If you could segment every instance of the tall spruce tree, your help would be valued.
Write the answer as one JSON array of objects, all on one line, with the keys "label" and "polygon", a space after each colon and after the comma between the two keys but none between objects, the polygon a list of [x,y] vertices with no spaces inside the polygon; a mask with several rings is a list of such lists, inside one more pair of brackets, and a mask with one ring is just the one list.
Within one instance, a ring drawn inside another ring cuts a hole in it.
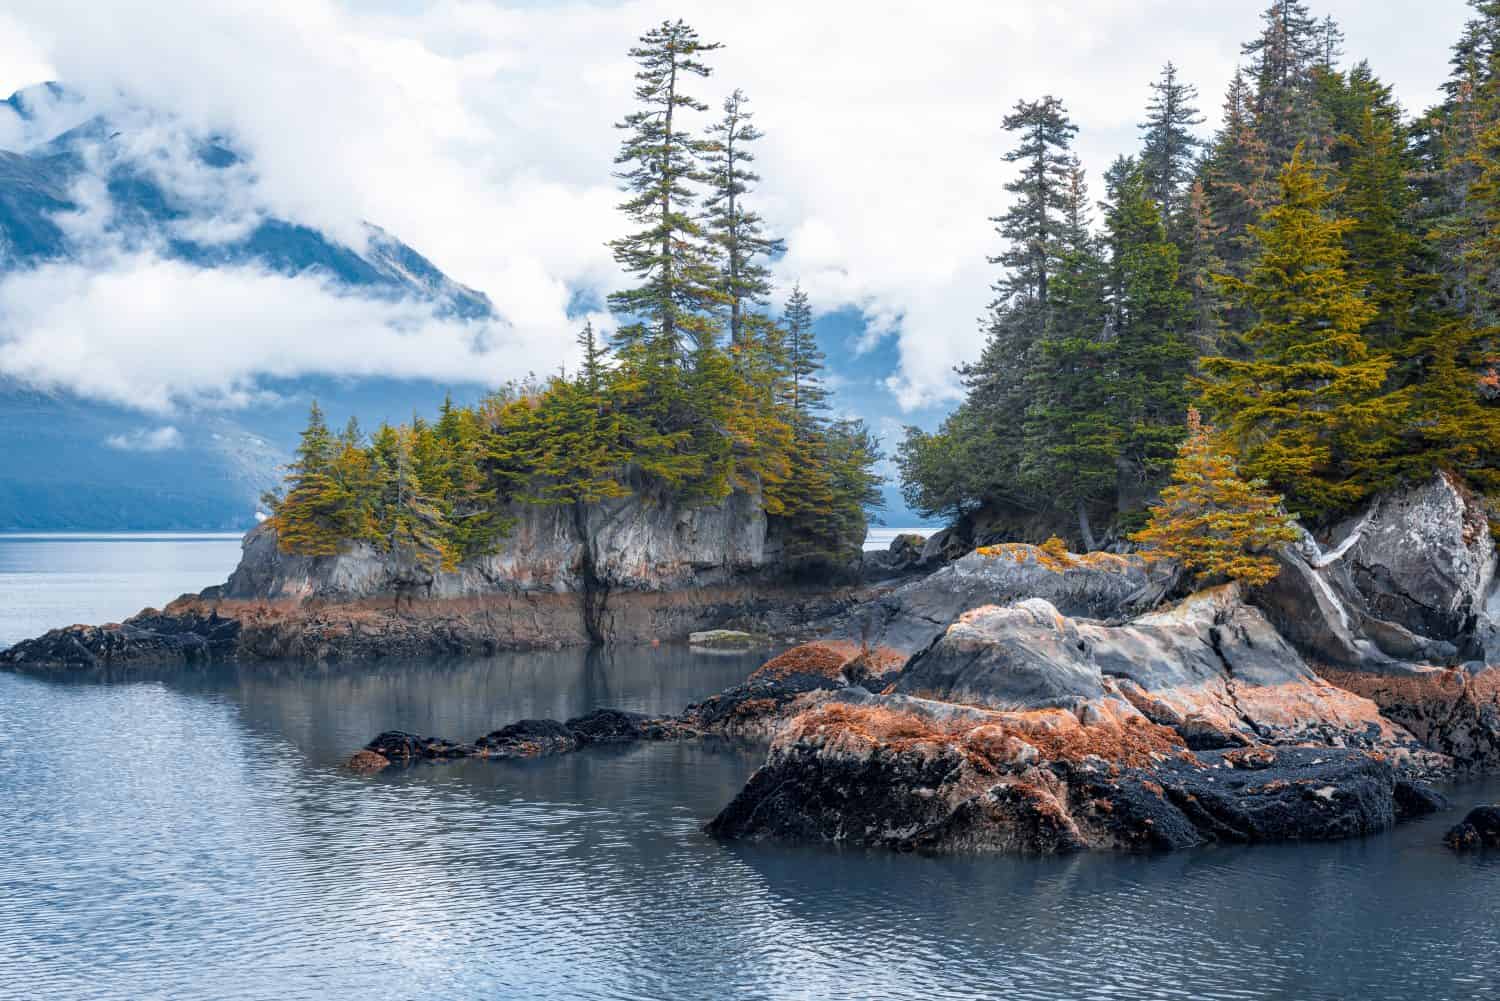
[{"label": "tall spruce tree", "polygon": [[1150,194],[1150,181],[1143,166],[1123,176],[1114,189],[1106,222],[1112,254],[1110,297],[1114,319],[1114,378],[1110,398],[1119,432],[1117,459],[1121,500],[1128,506],[1137,505],[1163,481],[1183,433],[1182,417],[1188,402],[1186,379],[1196,354],[1190,339],[1190,294],[1179,278],[1179,249],[1168,235],[1160,209]]},{"label": "tall spruce tree", "polygon": [[1077,128],[1069,118],[1061,101],[1049,95],[1038,101],[1021,101],[1003,121],[1004,129],[1019,136],[1018,144],[1003,157],[1007,163],[1019,164],[1019,175],[1004,187],[1017,198],[1009,210],[991,220],[1008,247],[990,261],[1008,269],[995,288],[1003,300],[1034,307],[1044,319],[1048,305],[1049,283],[1057,255],[1060,215],[1066,211],[1068,191],[1075,162],[1070,150]]},{"label": "tall spruce tree", "polygon": [[709,77],[711,70],[700,57],[720,46],[702,42],[695,30],[680,20],[665,22],[645,34],[629,54],[637,63],[635,98],[640,106],[617,126],[626,132],[615,162],[623,167],[617,175],[629,197],[620,207],[639,230],[610,243],[616,260],[639,284],[610,294],[609,305],[623,319],[616,338],[622,361],[649,371],[663,397],[670,392],[674,369],[687,361],[693,345],[713,340],[717,332],[715,316],[724,301],[702,224],[695,218],[696,186],[707,180],[703,159],[713,151],[713,142],[696,137],[683,119],[687,113],[707,111],[707,105],[686,91],[691,79]]},{"label": "tall spruce tree", "polygon": [[1325,112],[1317,100],[1315,71],[1319,64],[1328,28],[1312,16],[1301,0],[1273,0],[1262,16],[1263,27],[1260,36],[1242,46],[1242,54],[1248,58],[1251,76],[1255,84],[1254,110],[1256,132],[1266,147],[1272,169],[1279,169],[1299,146],[1314,160],[1323,160],[1333,136]]},{"label": "tall spruce tree", "polygon": [[1090,227],[1087,189],[1082,167],[1072,168],[1058,239],[1058,252],[1051,286],[1050,323],[1046,333],[1033,346],[1026,376],[1027,405],[1024,417],[1019,476],[1032,494],[1047,499],[1047,506],[1075,515],[1084,550],[1097,547],[1089,511],[1112,496],[1115,483],[1115,459],[1119,445],[1119,430],[1108,407],[1113,389],[1113,349],[1106,336],[1110,320],[1106,302],[1106,262]]},{"label": "tall spruce tree", "polygon": [[788,405],[792,414],[792,424],[797,434],[804,435],[816,429],[820,420],[819,413],[826,408],[828,395],[822,376],[824,355],[816,340],[810,299],[797,283],[786,301],[783,312],[788,376],[785,382]]},{"label": "tall spruce tree", "polygon": [[318,402],[314,401],[310,407],[308,423],[301,435],[294,462],[288,467],[286,496],[277,504],[274,514],[279,548],[285,552],[316,556],[337,554],[342,542],[358,529],[350,524],[351,498],[334,474],[334,463],[338,450],[338,442],[330,431]]},{"label": "tall spruce tree", "polygon": [[1193,131],[1205,121],[1196,104],[1198,93],[1196,87],[1181,81],[1175,65],[1169,61],[1164,67],[1158,80],[1151,84],[1152,96],[1148,104],[1146,120],[1140,124],[1143,144],[1140,163],[1150,197],[1156,202],[1169,229],[1175,233],[1179,224],[1189,225],[1190,220],[1182,218],[1188,188],[1192,180],[1199,153],[1205,143]]},{"label": "tall spruce tree", "polygon": [[[1241,277],[1248,271],[1256,250],[1256,241],[1249,230],[1274,203],[1276,186],[1267,146],[1257,131],[1252,88],[1246,75],[1237,69],[1228,88],[1224,102],[1223,122],[1202,169],[1206,208],[1198,224],[1201,232],[1211,236],[1213,243],[1200,251],[1200,258],[1218,261],[1226,275]],[[1225,327],[1232,331],[1242,329],[1250,320],[1228,302],[1220,313]]]},{"label": "tall spruce tree", "polygon": [[1252,352],[1250,358],[1212,357],[1203,359],[1203,400],[1235,446],[1243,471],[1283,492],[1297,515],[1320,517],[1344,511],[1382,485],[1377,473],[1399,427],[1404,400],[1383,394],[1391,358],[1372,350],[1362,334],[1375,315],[1358,281],[1349,275],[1344,239],[1352,220],[1330,217],[1332,194],[1299,149],[1280,174],[1280,202],[1252,232],[1261,245],[1259,255],[1246,278],[1224,277],[1226,290],[1255,320],[1243,336]]},{"label": "tall spruce tree", "polygon": [[720,288],[728,304],[728,326],[730,349],[740,367],[746,366],[751,345],[746,333],[745,314],[764,304],[770,291],[770,273],[764,259],[783,250],[783,240],[766,236],[763,219],[746,205],[746,198],[760,178],[751,167],[755,159],[752,146],[763,134],[753,125],[753,114],[747,109],[748,99],[737,89],[724,102],[722,119],[709,128],[712,147],[705,157],[711,192],[705,203],[707,231],[719,254]]}]

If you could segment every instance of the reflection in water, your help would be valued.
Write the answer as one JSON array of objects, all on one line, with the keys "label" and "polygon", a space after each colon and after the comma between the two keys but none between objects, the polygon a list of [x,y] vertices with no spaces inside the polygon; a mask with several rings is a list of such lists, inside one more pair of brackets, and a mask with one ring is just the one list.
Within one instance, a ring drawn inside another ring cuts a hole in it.
[{"label": "reflection in water", "polygon": [[54,682],[0,675],[0,803],[5,804],[5,845],[0,860],[0,997],[221,998],[760,998],[1103,997],[1116,998],[1432,998],[1484,996],[1500,973],[1500,931],[1488,903],[1500,890],[1500,860],[1449,856],[1437,840],[1459,811],[1500,791],[1496,786],[1459,790],[1455,812],[1378,837],[1340,844],[1216,849],[1148,857],[1083,856],[1063,859],[931,858],[774,845],[718,845],[699,826],[737,791],[764,751],[722,743],[643,744],[528,762],[469,761],[358,778],[338,768],[345,756],[383,728],[470,738],[521,716],[569,717],[600,704],[666,712],[742,678],[762,656],[708,657],[677,649],[540,653],[450,664],[256,668],[106,682]]}]

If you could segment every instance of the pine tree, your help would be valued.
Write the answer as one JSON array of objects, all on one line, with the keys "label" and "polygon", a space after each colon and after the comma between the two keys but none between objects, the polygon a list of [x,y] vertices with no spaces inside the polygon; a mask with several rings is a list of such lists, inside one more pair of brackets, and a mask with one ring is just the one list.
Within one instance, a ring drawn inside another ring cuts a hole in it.
[{"label": "pine tree", "polygon": [[1252,231],[1262,248],[1247,278],[1223,277],[1229,296],[1256,319],[1243,337],[1253,353],[1247,360],[1221,356],[1202,359],[1204,402],[1225,427],[1245,471],[1284,492],[1300,515],[1321,517],[1346,510],[1380,485],[1376,467],[1392,446],[1391,436],[1400,421],[1403,399],[1381,393],[1391,364],[1389,357],[1371,350],[1362,333],[1376,313],[1349,272],[1343,239],[1352,221],[1327,216],[1331,194],[1299,149],[1280,175],[1280,201]]},{"label": "pine tree", "polygon": [[995,288],[1000,299],[1032,305],[1044,318],[1048,307],[1049,280],[1056,260],[1059,217],[1067,208],[1067,194],[1075,162],[1069,148],[1077,131],[1060,100],[1049,95],[1035,102],[1020,101],[1002,123],[1006,131],[1019,134],[1019,144],[1003,156],[1006,162],[1020,165],[1018,177],[1004,185],[1006,190],[1016,196],[1015,204],[1002,215],[991,219],[1008,247],[990,262],[1008,269]]},{"label": "pine tree", "polygon": [[1196,355],[1189,337],[1190,297],[1179,278],[1179,248],[1169,239],[1160,210],[1150,194],[1148,177],[1143,168],[1127,173],[1117,184],[1106,221],[1113,257],[1110,295],[1114,318],[1113,362],[1115,373],[1109,398],[1118,432],[1117,460],[1122,498],[1135,503],[1163,480],[1182,435],[1181,415],[1188,405],[1186,379]]},{"label": "pine tree", "polygon": [[1002,125],[1017,136],[1017,144],[1003,159],[1019,165],[1019,174],[1004,187],[1016,198],[1004,213],[991,219],[1005,243],[1001,253],[989,260],[1005,269],[992,287],[994,294],[985,323],[986,343],[979,360],[958,369],[968,391],[967,412],[951,426],[970,436],[954,446],[976,465],[964,475],[979,498],[1030,507],[1032,500],[1021,466],[1028,456],[1025,439],[1014,431],[1025,426],[1035,380],[1032,374],[1036,345],[1048,334],[1052,323],[1051,282],[1066,248],[1064,237],[1069,228],[1070,197],[1079,176],[1070,143],[1077,130],[1059,99],[1049,96],[1033,102],[1020,101]]},{"label": "pine tree", "polygon": [[1413,225],[1414,199],[1409,179],[1415,168],[1408,153],[1408,136],[1389,90],[1362,64],[1353,70],[1348,79],[1349,129],[1340,137],[1336,158],[1342,162],[1339,211],[1353,221],[1345,237],[1349,252],[1349,273],[1365,286],[1377,313],[1364,335],[1378,349],[1397,352],[1428,323],[1425,307],[1437,287],[1436,277],[1425,269],[1420,241]]},{"label": "pine tree", "polygon": [[1404,431],[1404,446],[1393,461],[1395,472],[1409,480],[1421,480],[1438,470],[1456,472],[1486,492],[1500,491],[1500,359],[1495,353],[1494,329],[1476,327],[1470,319],[1447,320],[1410,344],[1411,357],[1419,364],[1420,377],[1413,381],[1409,414]]},{"label": "pine tree", "polygon": [[623,319],[616,340],[623,361],[646,368],[658,382],[663,404],[671,404],[672,369],[688,359],[688,343],[710,342],[718,330],[713,316],[724,302],[703,229],[691,210],[696,198],[694,186],[708,179],[702,163],[714,144],[694,137],[684,126],[684,113],[706,111],[708,106],[684,90],[691,77],[707,77],[711,71],[699,57],[720,47],[700,41],[697,32],[680,20],[666,21],[646,34],[629,54],[639,65],[635,95],[640,106],[617,126],[627,132],[615,161],[625,168],[617,175],[629,196],[620,207],[639,230],[610,243],[617,262],[639,281],[635,287],[610,294],[609,305]]},{"label": "pine tree", "polygon": [[597,337],[592,322],[588,321],[576,339],[580,354],[579,383],[589,395],[597,401],[601,401],[604,392],[608,366],[608,349]]},{"label": "pine tree", "polygon": [[1212,429],[1203,425],[1196,409],[1187,411],[1187,436],[1173,465],[1172,483],[1162,491],[1161,503],[1152,507],[1149,525],[1130,539],[1166,558],[1177,560],[1202,583],[1226,578],[1254,585],[1266,584],[1280,573],[1274,549],[1297,538],[1299,533],[1280,509],[1281,498],[1266,492],[1262,481],[1246,481],[1239,476],[1229,449],[1215,439]]},{"label": "pine tree", "polygon": [[1205,121],[1196,104],[1198,93],[1196,88],[1179,80],[1176,66],[1169,61],[1164,67],[1159,81],[1151,83],[1153,95],[1148,104],[1146,121],[1141,124],[1143,146],[1140,162],[1149,195],[1157,204],[1165,222],[1175,232],[1184,203],[1186,191],[1192,179],[1198,155],[1205,143],[1192,131]]},{"label": "pine tree", "polygon": [[1224,301],[1214,275],[1226,273],[1226,265],[1216,254],[1222,231],[1214,220],[1203,181],[1199,179],[1194,181],[1189,191],[1187,205],[1188,226],[1185,240],[1186,250],[1179,271],[1189,297],[1190,323],[1190,340],[1196,355],[1219,353],[1223,321]]},{"label": "pine tree", "polygon": [[[1255,241],[1249,230],[1271,206],[1276,194],[1274,177],[1266,144],[1256,130],[1252,91],[1244,73],[1237,69],[1225,98],[1222,125],[1203,170],[1208,215],[1217,239],[1211,255],[1223,263],[1226,275],[1243,276],[1255,253]],[[1244,317],[1229,317],[1232,326],[1242,326]]]},{"label": "pine tree", "polygon": [[283,552],[309,556],[336,555],[343,541],[359,531],[351,504],[352,498],[334,476],[334,463],[338,450],[338,442],[328,427],[321,409],[315,400],[311,405],[307,427],[302,433],[295,460],[288,469],[287,492],[274,513],[279,547]]},{"label": "pine tree", "polygon": [[385,424],[377,434],[373,447],[381,470],[379,532],[387,551],[410,560],[418,566],[430,572],[439,568],[452,569],[457,556],[446,545],[444,520],[436,504],[424,489],[418,473],[415,451],[417,434],[414,428],[393,428]]},{"label": "pine tree", "polygon": [[792,423],[798,434],[805,434],[817,427],[819,412],[826,408],[828,394],[823,382],[822,373],[825,357],[816,339],[809,298],[797,283],[786,301],[783,311],[783,322],[785,327],[788,376],[786,381],[787,403],[793,416]]},{"label": "pine tree", "polygon": [[1324,111],[1317,102],[1314,74],[1328,36],[1327,27],[1314,18],[1300,0],[1274,0],[1262,15],[1263,27],[1260,37],[1242,46],[1242,54],[1250,59],[1251,74],[1255,82],[1254,120],[1258,138],[1265,144],[1272,169],[1279,169],[1299,146],[1314,160],[1322,160],[1333,137]]},{"label": "pine tree", "polygon": [[782,252],[783,241],[765,235],[763,219],[745,205],[746,197],[760,177],[750,167],[754,160],[752,144],[763,136],[753,123],[753,114],[745,108],[749,100],[737,89],[724,102],[724,117],[708,129],[713,145],[706,157],[711,193],[705,203],[707,231],[719,254],[720,288],[728,304],[730,349],[738,365],[748,364],[744,356],[750,349],[744,323],[745,313],[765,303],[770,291],[770,271],[763,259]]},{"label": "pine tree", "polygon": [[1052,278],[1050,331],[1034,345],[1028,365],[1026,392],[1029,400],[1024,419],[1019,475],[1030,491],[1048,499],[1048,506],[1076,515],[1084,548],[1091,551],[1096,545],[1088,510],[1113,496],[1116,477],[1115,459],[1121,439],[1109,407],[1113,389],[1113,349],[1107,341],[1106,267],[1098,242],[1089,230],[1087,191],[1082,168],[1073,168],[1059,241],[1059,258]]}]

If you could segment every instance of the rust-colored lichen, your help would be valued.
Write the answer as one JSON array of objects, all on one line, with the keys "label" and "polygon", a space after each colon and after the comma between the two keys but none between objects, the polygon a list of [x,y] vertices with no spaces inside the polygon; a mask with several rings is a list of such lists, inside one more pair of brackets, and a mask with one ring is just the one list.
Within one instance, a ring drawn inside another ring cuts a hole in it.
[{"label": "rust-colored lichen", "polygon": [[1080,762],[1093,756],[1117,766],[1148,768],[1170,755],[1196,762],[1176,732],[1135,715],[1119,719],[1108,717],[1102,722],[1085,726],[1074,714],[1064,710],[1040,710],[992,713],[979,718],[964,717],[939,721],[918,713],[885,707],[832,704],[807,712],[794,721],[787,736],[792,740],[814,735],[824,738],[849,737],[897,752],[950,744],[984,772],[1004,770],[1018,764],[1017,741],[1034,748],[1041,761]]},{"label": "rust-colored lichen", "polygon": [[796,675],[810,675],[832,679],[840,677],[848,665],[861,655],[861,649],[857,644],[846,641],[817,641],[800,645],[784,652],[768,661],[749,676],[749,682],[781,680]]},{"label": "rust-colored lichen", "polygon": [[1081,554],[1068,552],[1063,542],[1054,536],[1039,546],[1022,543],[1003,543],[979,547],[976,551],[979,555],[992,558],[1003,558],[1019,564],[1033,562],[1046,569],[1059,573],[1078,567],[1103,570],[1124,570],[1133,565],[1133,558],[1107,552],[1097,551]]}]

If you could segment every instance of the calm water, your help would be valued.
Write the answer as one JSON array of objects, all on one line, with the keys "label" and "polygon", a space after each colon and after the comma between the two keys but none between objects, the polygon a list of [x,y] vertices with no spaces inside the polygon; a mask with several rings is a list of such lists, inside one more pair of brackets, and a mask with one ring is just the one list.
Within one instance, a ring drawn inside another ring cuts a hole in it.
[{"label": "calm water", "polygon": [[[472,762],[358,779],[337,766],[373,733],[391,727],[468,737],[520,716],[565,716],[599,704],[664,711],[741,678],[759,658],[699,656],[664,648],[590,657],[576,652],[358,669],[262,668],[111,681],[54,682],[0,674],[0,998],[238,999],[501,998],[1500,998],[1500,858],[1451,857],[1437,843],[1452,814],[1361,841],[1324,845],[1213,849],[1156,857],[1089,856],[1057,860],[938,859],[778,846],[720,846],[698,827],[733,795],[761,756],[751,749],[709,744],[647,745],[526,763]],[[109,587],[85,561],[64,557],[51,569],[49,602],[96,601]],[[1500,795],[1494,784],[1458,790],[1461,807]],[[0,628],[15,632],[12,584],[0,597]],[[160,591],[174,592],[182,566],[163,566]]]},{"label": "calm water", "polygon": [[119,621],[149,605],[157,607],[182,594],[225,581],[240,557],[240,536],[223,534],[0,534],[0,649],[51,629],[71,624]]}]

